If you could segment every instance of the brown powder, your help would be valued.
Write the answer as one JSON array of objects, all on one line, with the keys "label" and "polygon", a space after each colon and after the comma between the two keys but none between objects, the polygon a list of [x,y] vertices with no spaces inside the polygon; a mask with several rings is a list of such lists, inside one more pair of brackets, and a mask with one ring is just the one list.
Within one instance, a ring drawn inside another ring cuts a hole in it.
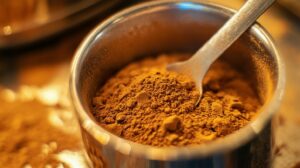
[{"label": "brown powder", "polygon": [[201,144],[227,135],[239,129],[247,124],[254,116],[260,104],[257,97],[246,78],[223,61],[217,61],[212,65],[203,82],[204,86],[203,95],[199,105],[195,107],[195,103],[199,95],[195,87],[195,83],[188,77],[174,72],[167,71],[165,67],[169,63],[185,59],[190,55],[184,54],[173,54],[171,55],[162,55],[156,58],[149,58],[129,65],[123,69],[108,81],[96,94],[93,100],[93,113],[100,125],[119,136],[129,140],[143,144],[157,146],[181,146],[193,144]]},{"label": "brown powder", "polygon": [[[66,168],[71,167],[65,163],[57,159],[56,156],[63,151],[69,151],[71,152],[81,150],[80,138],[77,134],[67,133],[53,126],[49,121],[49,110],[50,106],[46,106],[35,100],[31,101],[17,101],[9,103],[4,103],[5,101],[0,98],[1,102],[0,117],[0,167],[15,168],[33,168],[62,167]],[[63,109],[61,108],[55,107],[54,109]]]}]

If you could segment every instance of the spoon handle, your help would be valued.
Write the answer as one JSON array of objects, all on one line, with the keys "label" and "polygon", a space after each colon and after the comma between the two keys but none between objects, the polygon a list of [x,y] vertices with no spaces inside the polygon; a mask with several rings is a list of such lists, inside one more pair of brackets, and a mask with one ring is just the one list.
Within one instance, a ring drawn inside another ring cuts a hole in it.
[{"label": "spoon handle", "polygon": [[[200,73],[206,73],[209,67],[225,50],[231,46],[233,42],[237,40],[257,19],[263,12],[275,2],[275,0],[248,0],[239,10],[236,14],[235,14],[212,36],[196,53],[190,60],[190,64],[192,64],[196,67],[200,65],[203,66],[198,70],[202,69]],[[203,76],[198,73],[200,72],[195,72],[195,76]],[[203,79],[198,79],[201,81]]]}]

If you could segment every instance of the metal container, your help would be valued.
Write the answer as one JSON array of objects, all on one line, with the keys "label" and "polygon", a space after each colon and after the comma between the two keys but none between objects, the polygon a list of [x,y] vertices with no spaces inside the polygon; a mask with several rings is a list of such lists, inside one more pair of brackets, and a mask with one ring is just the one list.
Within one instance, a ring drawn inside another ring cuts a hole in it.
[{"label": "metal container", "polygon": [[270,124],[271,118],[278,108],[283,92],[285,78],[283,64],[270,37],[260,25],[256,24],[248,31],[221,57],[250,78],[263,104],[257,116],[251,123],[232,134],[205,144],[182,147],[167,147],[159,148],[135,143],[121,138],[112,134],[97,124],[91,113],[91,100],[97,88],[101,86],[112,74],[134,60],[147,56],[161,53],[178,52],[195,52],[211,35],[217,31],[234,12],[230,9],[203,1],[191,1],[187,2],[168,0],[170,1],[157,1],[141,4],[125,10],[111,17],[96,27],[86,38],[76,52],[72,68],[70,85],[72,101],[80,123],[83,139],[87,152],[95,167],[114,168],[161,168],[238,167],[268,167],[270,162],[270,151],[271,147]]}]

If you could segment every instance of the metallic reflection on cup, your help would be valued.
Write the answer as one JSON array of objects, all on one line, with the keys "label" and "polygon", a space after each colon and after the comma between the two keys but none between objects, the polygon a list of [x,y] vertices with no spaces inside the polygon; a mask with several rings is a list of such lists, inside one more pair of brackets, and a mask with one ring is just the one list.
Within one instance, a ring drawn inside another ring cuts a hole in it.
[{"label": "metallic reflection on cup", "polygon": [[271,145],[270,120],[278,108],[283,93],[285,80],[283,64],[273,43],[269,36],[261,26],[256,24],[239,39],[221,58],[227,61],[250,78],[263,104],[257,117],[248,125],[232,134],[205,144],[182,147],[169,147],[159,148],[139,144],[123,139],[112,134],[97,124],[91,113],[91,99],[98,86],[102,84],[115,72],[132,61],[150,55],[172,52],[194,52],[233,14],[232,10],[217,5],[199,1],[184,2],[169,0],[167,1],[158,1],[145,3],[125,10],[113,16],[96,27],[83,42],[76,52],[73,62],[70,85],[72,101],[80,123],[83,139],[87,152],[95,167],[116,168],[152,168],[156,167],[163,168],[181,168],[186,167],[190,168],[209,167],[265,167],[270,166]]}]

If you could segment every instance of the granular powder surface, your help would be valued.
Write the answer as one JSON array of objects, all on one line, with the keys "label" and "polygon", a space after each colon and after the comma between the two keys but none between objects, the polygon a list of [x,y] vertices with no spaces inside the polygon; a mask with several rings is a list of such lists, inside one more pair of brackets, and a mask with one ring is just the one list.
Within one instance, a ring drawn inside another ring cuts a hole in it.
[{"label": "granular powder surface", "polygon": [[195,83],[187,76],[166,70],[166,65],[172,62],[181,61],[188,58],[189,54],[170,54],[168,55],[161,55],[155,58],[148,58],[138,62],[133,63],[127,66],[106,82],[106,84],[98,91],[93,99],[93,113],[99,124],[108,130],[121,137],[142,144],[162,147],[163,146],[181,146],[204,143],[230,134],[244,126],[254,117],[258,109],[261,105],[258,98],[246,77],[238,72],[225,62],[218,60],[212,65],[203,82],[203,96],[198,106],[195,106],[199,93],[195,86]]}]

